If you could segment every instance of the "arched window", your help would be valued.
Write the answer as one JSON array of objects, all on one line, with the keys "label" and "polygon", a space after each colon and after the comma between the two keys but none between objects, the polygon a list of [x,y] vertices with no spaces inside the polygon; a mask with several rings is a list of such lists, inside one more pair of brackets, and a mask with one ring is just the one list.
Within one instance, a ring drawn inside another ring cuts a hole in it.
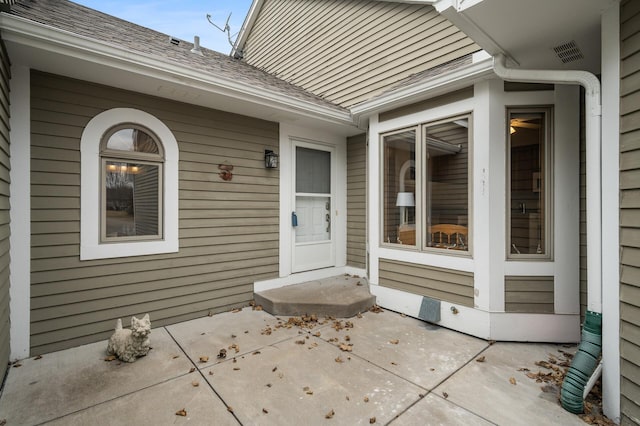
[{"label": "arched window", "polygon": [[124,108],[116,108],[102,113],[93,118],[84,130],[81,141],[81,260],[174,252],[178,250],[178,213],[177,174],[178,154],[177,143],[171,131],[158,118],[139,110]]}]

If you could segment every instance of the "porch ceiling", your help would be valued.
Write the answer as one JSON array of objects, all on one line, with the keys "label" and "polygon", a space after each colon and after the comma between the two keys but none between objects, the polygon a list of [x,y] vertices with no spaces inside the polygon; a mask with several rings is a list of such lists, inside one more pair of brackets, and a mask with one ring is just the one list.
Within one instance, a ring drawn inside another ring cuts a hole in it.
[{"label": "porch ceiling", "polygon": [[[616,0],[536,0],[495,0],[449,1],[442,0],[435,6],[439,11],[492,55],[502,53],[516,62],[519,67],[535,69],[580,69],[599,74],[601,57],[600,26],[602,12],[614,4]],[[562,45],[574,41],[585,58],[563,64],[554,51],[554,47]]]}]

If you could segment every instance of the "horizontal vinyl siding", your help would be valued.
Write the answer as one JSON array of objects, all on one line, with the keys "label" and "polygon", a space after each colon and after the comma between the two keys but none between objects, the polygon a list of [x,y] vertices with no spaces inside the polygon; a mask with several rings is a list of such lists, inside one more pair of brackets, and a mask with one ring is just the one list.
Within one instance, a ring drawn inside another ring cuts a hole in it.
[{"label": "horizontal vinyl siding", "polygon": [[541,277],[505,276],[505,312],[534,313],[554,313],[554,276]]},{"label": "horizontal vinyl siding", "polygon": [[366,154],[367,150],[366,141],[366,134],[362,134],[347,139],[347,265],[365,269],[366,265]]},{"label": "horizontal vinyl siding", "polygon": [[9,291],[10,287],[9,267],[10,263],[9,253],[10,243],[9,245],[10,227],[9,218],[10,198],[9,188],[10,180],[9,176],[10,164],[9,157],[10,153],[9,148],[9,98],[10,68],[9,59],[3,43],[0,39],[0,385],[5,374],[10,356],[10,295]]},{"label": "horizontal vinyl siding", "polygon": [[471,307],[474,307],[474,278],[472,273],[389,260],[381,259],[379,265],[379,277],[380,285],[414,294]]},{"label": "horizontal vinyl siding", "polygon": [[621,424],[640,424],[640,418],[640,98],[640,1],[624,1],[621,6],[621,100],[620,173],[621,203],[620,220],[621,266],[620,308],[621,314],[620,332],[621,336]]},{"label": "horizontal vinyl siding", "polygon": [[[264,149],[278,147],[278,124],[170,101],[51,75],[32,72],[32,110],[31,185],[32,220],[31,261],[31,354],[47,352],[103,339],[109,336],[117,318],[125,318],[150,312],[153,327],[177,322],[245,304],[252,299],[253,281],[276,277],[278,272],[278,234],[279,173],[264,168]],[[84,127],[95,114],[114,107],[128,107],[140,109],[155,116],[165,123],[176,137],[180,153],[179,172],[179,253],[80,262],[80,137]],[[218,165],[224,162],[234,165],[233,180],[225,182],[218,175]]]},{"label": "horizontal vinyl siding", "polygon": [[276,75],[315,94],[346,107],[359,103],[381,93],[400,80],[416,73],[430,69],[479,50],[479,47],[430,6],[366,0],[265,0],[258,17],[244,46],[244,60],[250,64]]}]

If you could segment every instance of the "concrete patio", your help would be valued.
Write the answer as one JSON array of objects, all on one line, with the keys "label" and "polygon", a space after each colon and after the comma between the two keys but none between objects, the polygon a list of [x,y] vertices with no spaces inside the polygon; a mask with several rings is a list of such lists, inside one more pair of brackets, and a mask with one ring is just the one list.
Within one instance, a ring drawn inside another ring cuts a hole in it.
[{"label": "concrete patio", "polygon": [[[308,319],[275,317],[261,310],[244,309],[154,329],[151,335],[152,351],[132,364],[106,360],[106,341],[24,360],[10,369],[0,400],[0,423],[6,419],[6,425],[150,425],[183,424],[211,425],[390,424],[394,425],[585,424],[577,417],[558,406],[556,392],[543,392],[541,384],[527,377],[524,368],[534,371],[541,370],[535,363],[561,350],[576,350],[548,344],[491,343],[391,312],[368,312],[346,320]],[[218,358],[221,348],[226,350],[226,358]]]}]

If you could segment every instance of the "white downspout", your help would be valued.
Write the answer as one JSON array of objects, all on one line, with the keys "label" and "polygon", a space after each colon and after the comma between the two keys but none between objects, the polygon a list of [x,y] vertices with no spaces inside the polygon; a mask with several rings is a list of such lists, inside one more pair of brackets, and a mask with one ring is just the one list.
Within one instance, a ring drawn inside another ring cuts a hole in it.
[{"label": "white downspout", "polygon": [[577,70],[547,70],[519,69],[507,68],[505,55],[499,54],[494,57],[494,71],[497,76],[507,81],[535,83],[578,84],[584,87],[585,91],[586,128],[585,132],[586,142],[586,165],[587,247],[587,310],[602,314],[602,256],[601,187],[602,183],[601,170],[601,98],[600,82],[597,77],[590,72]]}]

